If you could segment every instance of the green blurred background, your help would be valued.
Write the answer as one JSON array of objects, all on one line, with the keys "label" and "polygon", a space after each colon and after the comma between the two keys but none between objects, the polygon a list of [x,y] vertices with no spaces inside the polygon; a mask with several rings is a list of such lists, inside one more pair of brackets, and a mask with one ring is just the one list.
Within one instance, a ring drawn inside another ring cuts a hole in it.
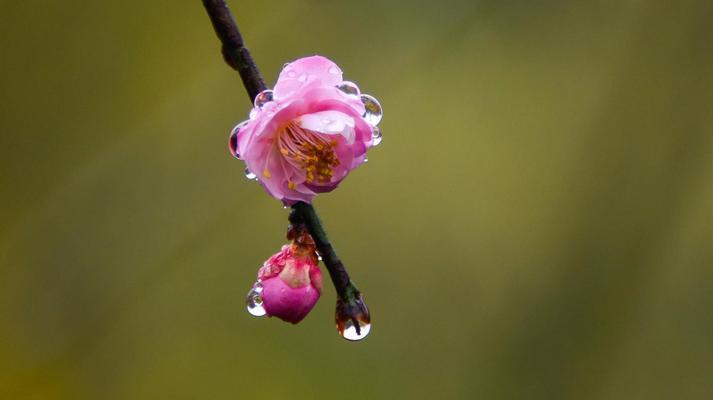
[{"label": "green blurred background", "polygon": [[335,244],[373,312],[373,331],[363,343],[342,341],[333,326],[334,292],[330,285],[312,313],[299,326],[248,316],[243,301],[261,263],[284,242],[287,211],[243,175],[242,163],[231,158],[226,147],[229,129],[246,116],[250,104],[237,76],[222,62],[216,37],[200,1],[43,1],[0,1],[0,399],[472,399],[709,399],[713,393],[713,5],[711,1],[476,1],[442,2],[376,1],[230,2],[251,50],[270,86],[284,62],[317,53],[330,57],[385,108],[384,141],[335,193],[319,197],[315,203]]}]

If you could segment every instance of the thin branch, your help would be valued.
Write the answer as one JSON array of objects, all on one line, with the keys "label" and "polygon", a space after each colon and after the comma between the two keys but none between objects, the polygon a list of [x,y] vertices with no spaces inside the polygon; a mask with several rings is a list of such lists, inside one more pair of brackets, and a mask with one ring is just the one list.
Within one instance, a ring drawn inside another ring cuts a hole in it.
[{"label": "thin branch", "polygon": [[[251,102],[260,91],[267,89],[255,63],[245,45],[234,18],[224,0],[202,0],[209,15],[216,33],[222,44],[222,50],[225,61],[232,68],[239,72]],[[334,284],[338,297],[343,301],[351,304],[360,299],[360,293],[351,280],[343,264],[334,250],[313,206],[303,202],[299,202],[292,206],[292,211],[289,218],[291,224],[304,224],[312,237]]]},{"label": "thin branch", "polygon": [[215,31],[222,44],[222,52],[224,60],[230,67],[239,72],[251,103],[259,93],[267,88],[256,65],[248,49],[244,46],[244,41],[233,16],[225,1],[223,0],[203,0],[203,4],[210,18]]},{"label": "thin branch", "polygon": [[292,210],[288,219],[292,225],[299,225],[304,224],[315,242],[318,251],[329,273],[338,295],[342,299],[346,301],[351,301],[360,295],[359,291],[352,282],[343,264],[331,244],[318,216],[314,207],[310,204],[302,202],[298,202],[292,206]]}]

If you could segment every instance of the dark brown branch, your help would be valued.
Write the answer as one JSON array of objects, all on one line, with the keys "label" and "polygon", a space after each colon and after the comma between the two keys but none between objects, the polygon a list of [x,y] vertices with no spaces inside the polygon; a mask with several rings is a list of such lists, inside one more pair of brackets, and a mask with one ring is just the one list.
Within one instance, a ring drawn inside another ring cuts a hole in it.
[{"label": "dark brown branch", "polygon": [[359,297],[359,292],[355,285],[351,282],[350,278],[342,262],[337,255],[329,240],[327,235],[315,210],[311,204],[299,202],[292,206],[292,212],[290,213],[289,220],[292,225],[305,225],[310,234],[315,242],[318,251],[329,273],[338,295],[342,299],[346,301]]},{"label": "dark brown branch", "polygon": [[222,44],[222,52],[224,60],[228,65],[239,73],[251,102],[254,100],[257,94],[266,89],[266,86],[256,65],[250,54],[249,50],[244,46],[244,41],[233,16],[225,1],[223,0],[203,0],[203,4],[210,18],[215,31]]}]

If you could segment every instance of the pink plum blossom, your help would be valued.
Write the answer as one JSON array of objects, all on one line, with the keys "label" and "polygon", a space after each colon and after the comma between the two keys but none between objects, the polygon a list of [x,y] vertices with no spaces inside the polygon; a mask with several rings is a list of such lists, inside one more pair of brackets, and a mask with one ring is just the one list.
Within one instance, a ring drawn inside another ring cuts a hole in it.
[{"label": "pink plum blossom", "polygon": [[295,324],[299,322],[308,314],[319,299],[322,289],[322,274],[317,265],[318,260],[313,244],[305,245],[294,241],[291,245],[284,245],[280,251],[268,259],[258,271],[258,278],[262,286],[262,304],[268,316],[274,316],[291,323]]},{"label": "pink plum blossom", "polygon": [[[368,149],[380,141],[380,133],[376,126],[382,110],[374,98],[367,95],[361,95],[357,86],[351,82],[343,81],[341,69],[333,62],[323,56],[312,56],[299,59],[285,65],[280,74],[273,91],[265,91],[258,95],[248,121],[240,124],[235,128],[231,137],[231,149],[236,156],[245,161],[248,171],[255,176],[267,192],[287,205],[291,205],[298,201],[310,202],[317,194],[334,190],[350,171],[365,162]],[[378,105],[378,119],[369,118],[369,110]]]}]

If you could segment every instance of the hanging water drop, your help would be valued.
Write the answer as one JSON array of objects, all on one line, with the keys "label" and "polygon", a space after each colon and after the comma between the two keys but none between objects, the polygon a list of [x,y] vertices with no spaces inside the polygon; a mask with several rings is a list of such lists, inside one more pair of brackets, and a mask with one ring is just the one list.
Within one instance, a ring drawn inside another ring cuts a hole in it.
[{"label": "hanging water drop", "polygon": [[342,83],[336,86],[338,89],[345,93],[349,95],[359,95],[359,90],[358,86],[354,83],[349,81],[343,81]]},{"label": "hanging water drop", "polygon": [[239,131],[250,121],[243,121],[234,127],[230,134],[229,141],[229,148],[232,155],[236,158],[240,159],[240,156],[238,152],[238,138],[237,138]]},{"label": "hanging water drop", "polygon": [[347,321],[343,331],[339,332],[341,336],[345,339],[352,341],[358,341],[364,339],[369,333],[371,328],[371,324],[359,320],[359,330],[357,333],[357,328],[352,320]]},{"label": "hanging water drop", "polygon": [[254,284],[252,289],[256,291],[258,293],[262,293],[263,291],[263,286],[260,279],[258,279]]},{"label": "hanging water drop", "polygon": [[372,145],[374,146],[378,146],[381,142],[383,138],[383,135],[380,128],[374,126],[372,132]]},{"label": "hanging water drop", "polygon": [[259,281],[254,284],[252,289],[249,292],[246,299],[246,307],[248,312],[252,315],[256,317],[261,317],[266,315],[266,311],[263,306],[263,300],[261,294],[263,290],[262,284]]},{"label": "hanging water drop", "polygon": [[367,94],[361,94],[361,100],[365,107],[365,111],[363,116],[366,121],[373,126],[375,126],[379,123],[382,118],[383,112],[380,104],[376,98]]},{"label": "hanging water drop", "polygon": [[245,175],[248,180],[257,180],[257,175],[253,173],[247,168],[245,170]]},{"label": "hanging water drop", "polygon": [[353,297],[346,300],[340,297],[336,300],[335,319],[337,329],[340,335],[344,338],[351,341],[356,341],[361,340],[367,336],[371,329],[371,318],[367,307],[363,300],[363,298],[356,288],[351,289],[357,292]]},{"label": "hanging water drop", "polygon": [[265,90],[256,95],[254,103],[255,107],[262,109],[264,105],[272,101],[273,101],[273,91],[271,90]]},{"label": "hanging water drop", "polygon": [[231,153],[232,156],[240,160],[240,156],[238,152],[238,142],[237,137],[238,131],[233,131],[230,136],[229,139],[229,149]]}]

